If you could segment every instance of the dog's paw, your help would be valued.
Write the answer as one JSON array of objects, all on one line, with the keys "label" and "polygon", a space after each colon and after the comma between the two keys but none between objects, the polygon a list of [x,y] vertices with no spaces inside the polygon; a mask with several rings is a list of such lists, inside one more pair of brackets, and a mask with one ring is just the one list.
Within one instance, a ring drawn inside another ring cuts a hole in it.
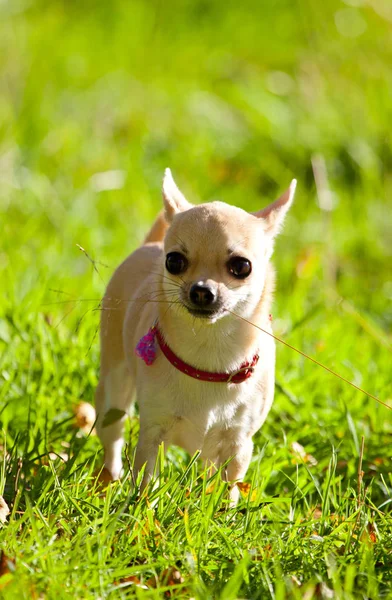
[{"label": "dog's paw", "polygon": [[104,493],[110,484],[115,481],[110,472],[106,467],[100,467],[94,471],[93,476],[93,484],[96,490],[101,493]]}]

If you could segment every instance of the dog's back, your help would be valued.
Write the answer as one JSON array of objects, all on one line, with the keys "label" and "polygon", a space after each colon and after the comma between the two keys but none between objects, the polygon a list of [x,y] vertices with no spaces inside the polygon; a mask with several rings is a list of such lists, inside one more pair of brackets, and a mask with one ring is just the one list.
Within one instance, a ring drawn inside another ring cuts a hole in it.
[{"label": "dog's back", "polygon": [[163,241],[169,226],[169,225],[165,217],[163,209],[159,214],[144,241],[144,244]]}]

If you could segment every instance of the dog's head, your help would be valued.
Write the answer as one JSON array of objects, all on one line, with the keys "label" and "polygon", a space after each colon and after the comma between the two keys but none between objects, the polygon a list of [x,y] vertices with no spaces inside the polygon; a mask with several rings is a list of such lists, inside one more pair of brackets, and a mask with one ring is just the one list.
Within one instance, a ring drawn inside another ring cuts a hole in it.
[{"label": "dog's head", "polygon": [[165,271],[163,279],[163,289],[167,299],[180,304],[180,308],[190,315],[201,318],[211,323],[233,311],[245,317],[250,316],[260,300],[264,286],[268,262],[272,254],[274,239],[281,227],[285,216],[293,200],[296,183],[294,179],[287,191],[275,202],[256,213],[250,214],[239,208],[220,202],[215,202],[194,206],[189,203],[177,187],[168,168],[163,183],[163,195],[166,218],[170,225],[165,238]]}]

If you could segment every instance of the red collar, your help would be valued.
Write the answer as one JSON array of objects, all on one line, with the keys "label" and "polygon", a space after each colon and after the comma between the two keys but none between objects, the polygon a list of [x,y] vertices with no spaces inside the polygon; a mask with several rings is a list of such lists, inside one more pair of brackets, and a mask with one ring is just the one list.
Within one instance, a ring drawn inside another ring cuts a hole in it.
[{"label": "red collar", "polygon": [[155,335],[160,348],[167,359],[176,369],[189,376],[202,381],[222,383],[233,383],[237,384],[243,382],[251,376],[256,365],[259,359],[259,355],[255,354],[251,362],[246,362],[242,363],[239,369],[231,373],[216,373],[200,370],[182,361],[170,348],[166,343],[157,325],[156,325],[150,330]]}]

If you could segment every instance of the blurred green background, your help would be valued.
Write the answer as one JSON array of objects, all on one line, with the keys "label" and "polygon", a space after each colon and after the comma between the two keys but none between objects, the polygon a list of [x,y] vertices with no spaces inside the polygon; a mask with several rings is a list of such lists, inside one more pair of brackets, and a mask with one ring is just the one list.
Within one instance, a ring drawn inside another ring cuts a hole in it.
[{"label": "blurred green background", "polygon": [[[181,558],[186,587],[203,581],[210,596],[184,591],[185,597],[319,598],[346,597],[377,598],[390,592],[391,570],[392,420],[388,409],[278,343],[276,399],[268,419],[255,440],[254,457],[247,475],[262,501],[272,496],[278,501],[244,512],[245,500],[234,513],[221,511],[221,497],[211,495],[208,520],[194,470],[188,476],[192,494],[185,496],[177,485],[189,459],[178,449],[170,448],[164,479],[179,490],[175,501],[163,494],[156,513],[165,535],[157,546],[154,534],[134,544],[129,525],[151,513],[149,505],[128,500],[131,488],[129,472],[107,501],[91,495],[89,475],[103,460],[98,438],[82,433],[72,411],[82,399],[92,403],[99,370],[99,301],[114,268],[139,244],[161,206],[161,184],[164,168],[170,166],[177,182],[192,203],[218,199],[255,211],[275,198],[297,177],[297,197],[276,244],[277,290],[273,312],[275,333],[391,405],[392,247],[392,0],[225,0],[138,0],[0,0],[0,493],[15,513],[0,531],[2,550],[16,559],[16,574],[6,591],[9,598],[106,597],[129,567],[143,579],[143,568],[158,575]],[[233,567],[247,551],[255,559],[248,565],[249,581],[240,589],[243,575]],[[189,535],[197,546],[199,575],[185,562],[194,550]],[[190,517],[191,534],[176,512],[177,500]],[[137,422],[131,422],[130,450],[137,441]]]},{"label": "blurred green background", "polygon": [[[326,0],[322,3],[286,0],[208,2],[204,0],[143,1],[1,0],[0,5],[0,192],[1,230],[0,263],[2,287],[1,328],[4,349],[12,338],[28,364],[30,337],[41,320],[46,328],[39,352],[46,352],[48,329],[56,329],[64,346],[74,346],[74,375],[81,387],[73,387],[72,398],[82,395],[91,400],[98,364],[95,332],[99,319],[90,298],[98,301],[114,268],[141,240],[161,205],[160,188],[164,168],[170,166],[178,183],[192,202],[220,199],[253,211],[271,201],[296,177],[299,182],[296,201],[277,245],[275,261],[279,275],[275,312],[276,331],[382,397],[390,395],[390,377],[383,369],[390,357],[392,313],[392,222],[391,218],[392,162],[390,127],[392,120],[392,4],[387,0]],[[283,348],[281,362],[285,381],[298,386],[298,358]],[[27,390],[7,384],[7,391],[15,401],[14,410],[21,410],[18,399]],[[7,382],[22,361],[8,351]],[[97,264],[99,275],[76,245],[80,244]],[[308,366],[308,382],[321,376],[316,367]],[[90,384],[82,383],[88,371]]]}]

